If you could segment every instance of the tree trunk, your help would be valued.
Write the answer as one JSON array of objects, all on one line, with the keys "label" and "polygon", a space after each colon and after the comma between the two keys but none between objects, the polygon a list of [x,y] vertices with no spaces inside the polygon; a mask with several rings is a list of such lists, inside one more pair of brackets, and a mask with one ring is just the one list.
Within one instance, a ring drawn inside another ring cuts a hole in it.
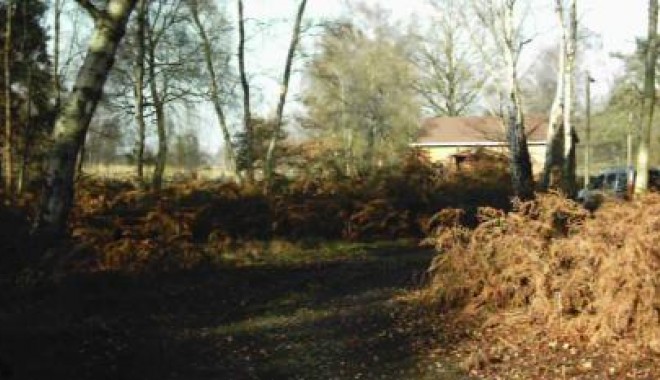
[{"label": "tree trunk", "polygon": [[86,163],[86,156],[87,152],[86,145],[86,140],[83,140],[80,149],[77,159],[76,174],[76,180],[79,180],[82,176],[84,171],[84,167]]},{"label": "tree trunk", "polygon": [[74,197],[74,188],[73,183],[77,156],[85,138],[88,127],[98,103],[102,96],[103,87],[114,62],[115,53],[125,31],[126,24],[137,0],[109,0],[105,12],[89,12],[95,16],[95,29],[82,65],[79,71],[72,92],[57,116],[52,137],[53,142],[48,155],[42,198],[36,225],[37,232],[51,237],[60,236],[66,232],[66,224]]},{"label": "tree trunk", "polygon": [[137,38],[138,48],[134,71],[135,71],[135,81],[134,85],[135,103],[136,112],[135,116],[138,129],[138,137],[136,157],[137,173],[138,181],[141,186],[145,186],[144,171],[144,156],[146,137],[146,127],[144,115],[144,110],[145,106],[144,95],[145,63],[145,36],[146,38],[145,29],[147,20],[146,16],[147,8],[147,0],[138,0],[137,33]]},{"label": "tree trunk", "polygon": [[564,20],[564,14],[562,0],[556,0],[556,12],[562,31],[559,50],[559,60],[557,76],[557,86],[554,100],[550,112],[548,127],[546,155],[540,189],[546,191],[551,186],[551,182],[557,182],[552,179],[552,173],[563,170],[564,138],[564,126],[563,122],[564,106],[564,96],[566,60],[566,45],[567,35]]},{"label": "tree trunk", "polygon": [[53,85],[53,91],[55,95],[55,110],[59,110],[61,103],[61,90],[59,74],[59,61],[60,39],[62,4],[62,0],[55,0],[53,11],[54,21],[53,48],[53,79],[52,77]]},{"label": "tree trunk", "polygon": [[584,177],[583,186],[586,190],[589,184],[591,175],[591,84],[593,80],[589,72],[587,72],[585,79],[586,91],[585,95],[586,107],[585,139],[584,150]]},{"label": "tree trunk", "polygon": [[[17,185],[16,194],[22,194],[29,180],[29,166],[32,143],[31,109],[32,93],[30,85],[31,79],[28,79],[28,88],[27,97],[28,101],[27,108],[27,122],[24,127],[23,138],[23,148],[21,156],[21,161],[18,171]],[[29,72],[28,77],[31,78],[31,68],[28,68]]]},{"label": "tree trunk", "polygon": [[531,162],[525,133],[524,120],[522,109],[522,102],[518,85],[517,66],[519,46],[515,46],[514,40],[513,23],[513,9],[514,3],[512,2],[505,7],[504,34],[505,59],[509,70],[509,102],[507,108],[507,136],[510,153],[510,169],[513,189],[515,196],[523,200],[534,199],[534,188]]},{"label": "tree trunk", "polygon": [[32,103],[33,99],[32,78],[32,67],[30,64],[27,68],[27,86],[26,99],[27,107],[26,105],[25,123],[22,135],[23,145],[20,159],[21,161],[18,170],[17,186],[16,191],[18,194],[22,194],[29,178],[28,173],[28,167],[32,143]]},{"label": "tree trunk", "polygon": [[223,136],[225,147],[225,158],[226,164],[230,172],[236,176],[239,174],[236,167],[236,156],[233,145],[222,104],[220,96],[220,91],[218,85],[218,79],[213,62],[213,53],[211,47],[211,42],[200,20],[197,0],[193,0],[189,5],[192,17],[198,33],[202,41],[202,45],[204,53],[205,64],[210,76],[210,84],[211,98],[221,131]]},{"label": "tree trunk", "polygon": [[345,157],[345,170],[346,176],[351,177],[356,174],[354,155],[354,134],[352,129],[348,128],[344,128],[346,136]]},{"label": "tree trunk", "polygon": [[[164,107],[162,101],[158,100],[154,103],[156,118],[158,141],[158,149],[155,166],[153,174],[152,183],[153,189],[158,191],[162,188],[163,180],[166,164],[168,151],[167,136]],[[152,99],[154,96],[154,89],[155,85],[152,85]],[[158,96],[157,92],[155,96]]]},{"label": "tree trunk", "polygon": [[574,74],[575,60],[577,45],[577,21],[576,0],[571,1],[569,20],[569,34],[566,47],[566,64],[564,92],[564,116],[563,120],[564,126],[564,140],[562,188],[566,195],[571,197],[575,194],[576,188],[576,133],[573,125],[575,76]]},{"label": "tree trunk", "polygon": [[376,141],[376,121],[371,119],[368,120],[368,124],[366,140],[366,147],[364,157],[364,166],[367,173],[371,174],[374,168]]},{"label": "tree trunk", "polygon": [[238,0],[239,28],[239,40],[238,55],[240,76],[243,93],[243,109],[244,111],[243,120],[246,144],[245,151],[247,166],[246,172],[248,182],[253,183],[255,179],[254,172],[254,133],[253,129],[250,105],[250,89],[245,66],[245,28],[244,23],[243,0]]},{"label": "tree trunk", "polygon": [[158,144],[158,149],[156,158],[156,162],[152,178],[152,188],[157,191],[162,188],[164,173],[166,165],[168,149],[164,103],[158,88],[156,72],[155,42],[151,30],[149,34],[148,68],[150,91],[151,98],[154,109],[157,128]]},{"label": "tree trunk", "polygon": [[626,167],[628,168],[632,167],[633,163],[633,131],[634,125],[633,114],[631,111],[629,114],[627,127],[626,132]]},{"label": "tree trunk", "polygon": [[657,54],[657,34],[658,12],[658,0],[649,0],[648,31],[648,37],[645,66],[644,98],[642,109],[642,117],[644,121],[643,128],[640,135],[640,141],[638,151],[636,170],[636,178],[634,190],[635,195],[643,194],[648,191],[649,183],[649,148],[654,115],[654,107],[656,98],[655,85]]},{"label": "tree trunk", "polygon": [[4,133],[3,170],[4,188],[7,195],[11,194],[13,181],[13,169],[12,156],[13,152],[12,143],[13,122],[12,111],[12,97],[11,90],[12,78],[11,74],[12,30],[13,22],[12,18],[13,0],[8,0],[6,6],[6,16],[4,52],[4,77],[5,81],[4,85],[5,93],[4,95],[5,99],[5,128]]},{"label": "tree trunk", "polygon": [[[33,93],[32,83],[33,73],[32,65],[27,65],[26,86],[26,111],[22,118],[23,123],[22,134],[22,149],[20,149],[20,165],[18,165],[18,173],[16,183],[16,190],[17,194],[22,194],[28,177],[27,172],[30,154],[32,128],[31,124]],[[27,51],[26,46],[28,36],[27,27],[27,23],[23,23],[21,50],[23,55]],[[22,13],[25,20],[28,13],[27,7],[28,3],[23,1]]]},{"label": "tree trunk", "polygon": [[265,161],[265,172],[266,186],[270,187],[271,182],[276,159],[275,154],[276,143],[281,130],[284,108],[288,92],[288,88],[293,60],[300,37],[302,22],[307,0],[301,0],[299,5],[291,39],[287,55],[280,96],[277,110],[275,127],[271,138],[269,144]]},{"label": "tree trunk", "polygon": [[534,190],[531,161],[524,131],[523,117],[520,106],[518,103],[518,95],[512,92],[508,111],[507,136],[510,154],[510,170],[514,194],[522,200],[534,199]]}]

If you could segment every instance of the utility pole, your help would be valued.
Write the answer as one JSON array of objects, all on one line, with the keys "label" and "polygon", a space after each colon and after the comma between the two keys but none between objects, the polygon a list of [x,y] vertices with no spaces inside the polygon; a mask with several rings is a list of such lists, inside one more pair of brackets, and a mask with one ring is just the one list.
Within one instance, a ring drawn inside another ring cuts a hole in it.
[{"label": "utility pole", "polygon": [[584,163],[584,188],[587,188],[590,180],[590,161],[591,139],[591,84],[595,81],[587,70],[586,75],[586,125],[585,140]]}]

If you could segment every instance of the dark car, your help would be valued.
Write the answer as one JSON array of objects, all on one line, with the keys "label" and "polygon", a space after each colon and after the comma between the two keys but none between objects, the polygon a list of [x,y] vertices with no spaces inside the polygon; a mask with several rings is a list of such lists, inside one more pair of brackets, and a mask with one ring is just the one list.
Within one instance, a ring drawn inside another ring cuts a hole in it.
[{"label": "dark car", "polygon": [[[628,194],[628,188],[634,183],[636,172],[634,168],[617,167],[604,170],[596,176],[590,178],[589,185],[584,189],[580,190],[577,197],[578,201],[584,201],[592,195],[597,194],[607,195],[621,198],[625,198]],[[652,167],[649,171],[649,188],[656,190],[660,189],[660,169]]]}]

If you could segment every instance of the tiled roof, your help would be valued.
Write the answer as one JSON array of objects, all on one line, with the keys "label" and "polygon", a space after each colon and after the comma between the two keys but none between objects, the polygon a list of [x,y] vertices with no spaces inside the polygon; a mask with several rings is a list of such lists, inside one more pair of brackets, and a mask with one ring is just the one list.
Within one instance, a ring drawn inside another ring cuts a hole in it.
[{"label": "tiled roof", "polygon": [[[501,118],[490,116],[484,117],[473,116],[469,117],[440,117],[428,118],[424,120],[415,143],[419,145],[493,145],[506,142],[506,130]],[[545,143],[547,132],[547,119],[539,117],[525,117],[525,127],[528,143]]]}]

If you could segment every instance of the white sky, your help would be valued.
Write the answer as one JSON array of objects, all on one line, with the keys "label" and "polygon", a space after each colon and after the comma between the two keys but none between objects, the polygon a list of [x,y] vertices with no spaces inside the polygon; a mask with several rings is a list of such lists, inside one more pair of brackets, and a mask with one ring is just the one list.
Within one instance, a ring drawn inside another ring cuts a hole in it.
[{"label": "white sky", "polygon": [[[634,50],[636,37],[644,35],[646,29],[648,0],[578,0],[578,8],[580,28],[587,28],[593,35],[590,50],[583,52],[585,65],[581,70],[589,70],[596,81],[591,85],[595,102],[604,98],[621,68],[621,61],[609,55],[615,52],[629,53]],[[263,22],[274,21],[273,26],[265,29],[250,41],[251,52],[246,56],[248,68],[254,76],[253,84],[261,88],[261,97],[253,100],[258,111],[264,116],[273,115],[279,91],[279,84],[298,0],[244,0],[246,17]],[[529,45],[522,59],[522,66],[529,64],[542,47],[555,46],[557,37],[557,21],[554,12],[554,0],[531,0],[534,8],[530,17],[532,27],[537,35],[533,43]],[[428,0],[363,0],[370,5],[375,5],[391,11],[392,18],[405,24],[412,21],[424,23],[432,19],[434,10],[428,5]],[[351,17],[344,0],[308,0],[305,17],[309,20],[333,19],[341,16]],[[289,100],[295,98],[300,87],[300,77],[293,75]],[[286,109],[290,112],[299,109],[294,102],[289,101]],[[217,147],[219,135],[206,142]],[[229,11],[235,12],[233,4],[229,2]]]},{"label": "white sky", "polygon": [[[584,52],[587,65],[583,69],[592,71],[592,76],[597,80],[592,87],[595,96],[605,94],[620,66],[620,61],[609,55],[614,52],[631,52],[634,48],[635,38],[645,34],[646,26],[648,0],[578,0],[579,14],[581,26],[589,29],[595,36],[592,40],[592,50]],[[278,91],[277,81],[282,71],[293,17],[295,13],[298,1],[294,0],[246,0],[246,15],[252,19],[265,20],[271,19],[281,21],[252,43],[253,49],[260,51],[257,64],[253,61],[251,66],[255,71],[269,73],[270,81],[259,82],[267,92]],[[556,19],[553,9],[554,0],[531,0],[539,6],[531,17],[539,34],[527,52],[528,59],[532,59],[541,47],[556,43]],[[364,2],[390,10],[393,17],[405,23],[410,21],[412,16],[424,23],[433,16],[427,0],[365,0]],[[344,0],[309,0],[307,7],[306,18],[315,20],[335,18],[347,14]],[[263,94],[268,98],[276,98],[267,95]]]},{"label": "white sky", "polygon": [[[635,38],[645,34],[646,29],[648,0],[578,0],[580,23],[599,37],[592,39],[592,48],[585,52],[585,70],[589,70],[596,81],[591,88],[596,99],[604,97],[621,67],[619,60],[611,57],[609,53],[616,52],[630,53],[634,48]],[[253,91],[255,110],[263,116],[273,115],[279,91],[279,84],[298,0],[244,0],[246,16],[254,27],[258,22],[272,26],[253,29],[248,46],[250,51],[246,54],[247,65],[252,77],[252,84],[262,91]],[[539,49],[556,44],[556,18],[553,11],[554,0],[531,0],[535,6],[531,19],[538,34],[535,40],[527,49],[526,56],[528,61],[534,58]],[[414,19],[419,23],[427,22],[433,16],[427,0],[363,0],[369,4],[390,10],[393,18],[405,24]],[[314,22],[324,19],[332,19],[342,16],[351,17],[344,0],[308,0],[305,18]],[[221,138],[214,118],[203,116],[210,113],[204,108],[201,116],[209,122],[199,123],[204,125],[202,142],[206,151],[216,151],[220,145]],[[300,77],[294,74],[291,84],[290,99],[295,99],[300,85]],[[233,17],[236,10],[236,1],[221,1]],[[289,112],[297,110],[295,102],[289,102],[286,107]],[[314,41],[306,37],[307,46]]]}]

